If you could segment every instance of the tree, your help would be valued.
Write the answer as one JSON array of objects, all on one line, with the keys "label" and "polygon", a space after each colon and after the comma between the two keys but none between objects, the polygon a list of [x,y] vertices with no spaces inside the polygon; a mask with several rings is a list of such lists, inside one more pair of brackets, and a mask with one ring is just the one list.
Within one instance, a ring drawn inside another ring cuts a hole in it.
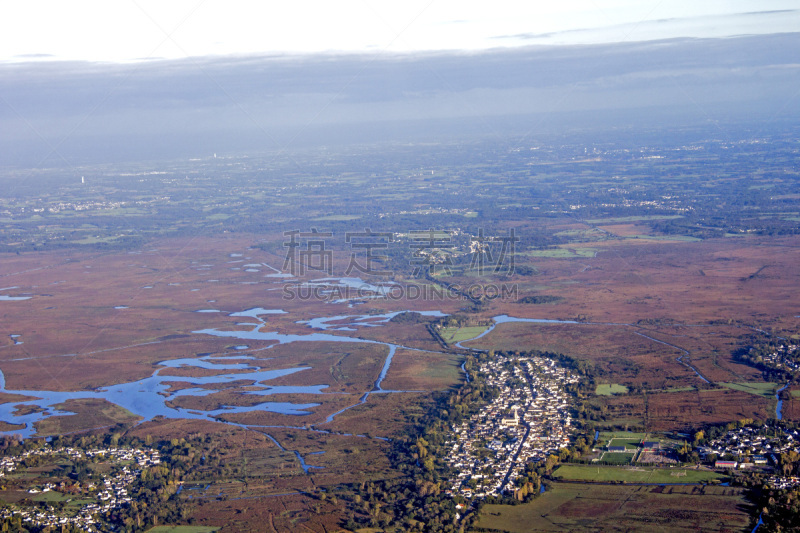
[{"label": "tree", "polygon": [[551,472],[554,466],[558,464],[558,457],[554,455],[548,455],[544,463],[544,468],[545,472]]}]

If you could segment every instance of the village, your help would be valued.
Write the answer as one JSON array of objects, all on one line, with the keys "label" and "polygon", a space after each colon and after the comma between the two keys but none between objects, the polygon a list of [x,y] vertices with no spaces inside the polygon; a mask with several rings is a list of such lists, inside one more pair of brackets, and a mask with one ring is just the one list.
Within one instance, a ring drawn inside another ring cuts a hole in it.
[{"label": "village", "polygon": [[798,345],[788,343],[779,345],[770,350],[760,350],[761,353],[753,353],[757,351],[751,348],[751,355],[754,361],[772,368],[780,369],[792,372],[796,372],[800,371],[800,361],[798,361],[797,354]]},{"label": "village", "polygon": [[766,483],[773,488],[786,489],[800,486],[800,478],[788,476],[778,468],[782,463],[781,454],[797,454],[800,450],[800,430],[786,428],[779,425],[765,424],[751,424],[743,427],[730,430],[718,438],[711,439],[703,446],[698,447],[699,456],[708,461],[714,461],[714,467],[719,469],[758,470],[766,472],[775,470],[776,474],[767,478]]},{"label": "village", "polygon": [[0,461],[0,479],[11,476],[16,471],[24,467],[23,463],[32,458],[48,458],[67,459],[71,461],[92,461],[97,460],[114,462],[118,466],[122,464],[121,468],[108,475],[84,481],[63,481],[57,484],[48,482],[30,487],[27,491],[31,496],[54,491],[76,494],[76,499],[94,498],[94,502],[86,504],[70,512],[58,511],[52,506],[34,508],[13,506],[6,507],[0,513],[3,519],[19,516],[23,523],[39,527],[70,525],[88,531],[99,531],[96,527],[98,515],[104,515],[116,509],[130,504],[132,500],[129,491],[133,483],[140,479],[141,469],[160,464],[161,460],[157,450],[141,449],[125,449],[112,447],[89,450],[81,450],[73,447],[59,448],[46,447],[27,451],[19,455],[3,457]]},{"label": "village", "polygon": [[578,378],[553,360],[536,356],[525,357],[497,355],[479,365],[478,372],[484,376],[486,386],[495,388],[498,392],[494,400],[469,419],[453,429],[455,439],[448,441],[445,446],[451,450],[446,460],[456,474],[451,480],[449,494],[473,498],[502,495],[505,491],[513,491],[515,481],[522,474],[527,463],[544,460],[549,453],[569,445],[572,419],[569,410],[569,398],[565,385],[578,382]]},{"label": "village", "polygon": [[[511,494],[515,491],[517,479],[525,475],[525,465],[545,460],[547,456],[570,445],[573,422],[570,412],[568,385],[578,383],[578,377],[552,359],[535,356],[516,356],[497,354],[478,363],[476,373],[487,387],[496,391],[493,399],[467,420],[452,428],[454,437],[444,444],[448,452],[445,461],[453,471],[446,494],[474,500]],[[800,454],[800,429],[794,429],[780,422],[756,423],[746,421],[713,438],[703,439],[696,449],[700,458],[718,470],[738,470],[762,474],[765,485],[777,489],[791,489],[800,486],[800,477],[795,477],[783,458]],[[665,449],[656,441],[639,443],[641,455],[639,461],[648,463],[675,464],[679,462],[671,448]],[[631,452],[625,447],[609,446],[606,452]]]}]

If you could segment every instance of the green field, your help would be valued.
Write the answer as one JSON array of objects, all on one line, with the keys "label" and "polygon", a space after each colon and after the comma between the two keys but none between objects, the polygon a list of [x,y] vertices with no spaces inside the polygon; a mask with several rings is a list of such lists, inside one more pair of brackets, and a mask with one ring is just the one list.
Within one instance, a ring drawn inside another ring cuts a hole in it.
[{"label": "green field", "polygon": [[595,394],[605,396],[610,396],[616,394],[625,394],[628,392],[628,388],[622,385],[618,384],[601,384],[596,387]]},{"label": "green field", "polygon": [[464,327],[460,327],[452,328],[454,327],[443,328],[440,333],[445,342],[449,344],[455,343],[475,338],[489,328],[486,326],[466,326]]},{"label": "green field", "polygon": [[[696,388],[692,386],[687,386],[683,387],[674,387],[666,389],[662,391],[668,393],[683,392],[693,391],[697,389]],[[659,392],[657,391],[652,391],[655,392]]]},{"label": "green field", "polygon": [[737,390],[768,398],[774,398],[779,385],[775,383],[753,382],[747,382],[743,383],[720,383],[720,385],[733,390]]},{"label": "green field", "polygon": [[337,215],[332,215],[317,217],[310,220],[316,221],[350,221],[359,219],[362,216],[358,215],[350,215],[341,214]]},{"label": "green field", "polygon": [[619,217],[596,219],[587,220],[585,223],[602,225],[603,224],[618,223],[642,221],[653,220],[663,220],[685,218],[681,215],[644,215],[640,216],[635,216]]},{"label": "green field", "polygon": [[73,497],[66,495],[56,491],[48,491],[46,492],[39,493],[32,497],[31,500],[39,502],[50,502],[48,503],[64,501]]},{"label": "green field", "polygon": [[[713,480],[720,480],[728,477],[714,472],[702,471],[680,468],[630,468],[606,466],[562,465],[554,471],[553,476],[559,479],[582,481],[641,483],[707,483]],[[685,473],[685,475],[678,475],[678,473]]]},{"label": "green field", "polygon": [[559,258],[594,257],[597,251],[595,248],[576,248],[572,249],[562,248],[555,248],[557,249],[534,250],[525,252],[524,255],[532,257]]},{"label": "green field", "polygon": [[588,234],[592,234],[599,235],[603,233],[595,228],[590,228],[588,229],[578,229],[555,232],[554,235],[557,236],[575,237],[576,236],[580,237],[584,237]]},{"label": "green field", "polygon": [[92,236],[72,241],[71,242],[78,244],[87,244],[108,243],[116,241],[120,236],[108,236],[106,237]]},{"label": "green field", "polygon": [[607,446],[624,446],[628,449],[633,450],[638,449],[642,439],[630,438],[614,438],[609,441],[608,442]]},{"label": "green field", "polygon": [[147,533],[214,533],[214,531],[219,531],[220,528],[216,527],[192,526],[158,526],[147,530]]},{"label": "green field", "polygon": [[544,494],[523,505],[484,505],[475,526],[488,530],[514,533],[541,532],[607,531],[655,531],[666,533],[693,531],[750,531],[755,521],[752,517],[757,513],[740,488],[712,486],[673,486],[669,487],[551,483]]},{"label": "green field", "polygon": [[623,238],[630,239],[639,239],[672,241],[689,242],[698,242],[702,240],[698,238],[690,236],[678,235],[647,235],[644,234],[640,235],[627,236]]},{"label": "green field", "polygon": [[668,393],[685,392],[694,391],[698,389],[693,386],[685,386],[683,387],[673,387],[661,389],[648,389],[647,392],[648,394],[663,393]]},{"label": "green field", "polygon": [[608,441],[617,438],[622,439],[637,440],[639,441],[647,439],[647,433],[633,432],[620,431],[606,432],[601,431],[599,436],[601,440]]},{"label": "green field", "polygon": [[615,464],[624,465],[631,464],[632,461],[636,453],[607,452],[602,455],[601,460],[602,461]]}]

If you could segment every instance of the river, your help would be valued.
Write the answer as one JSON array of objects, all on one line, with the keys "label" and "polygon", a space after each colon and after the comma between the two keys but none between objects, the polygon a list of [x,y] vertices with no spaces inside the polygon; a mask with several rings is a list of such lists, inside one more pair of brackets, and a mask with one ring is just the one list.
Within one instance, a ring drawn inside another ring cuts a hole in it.
[{"label": "river", "polygon": [[[49,417],[75,414],[54,407],[70,399],[103,399],[120,406],[146,421],[159,416],[170,419],[206,419],[226,423],[220,416],[227,414],[264,411],[297,416],[312,414],[310,410],[321,403],[295,403],[263,401],[251,406],[225,406],[209,410],[172,407],[168,403],[179,398],[189,396],[206,396],[229,388],[226,383],[244,380],[260,383],[312,368],[307,366],[281,369],[265,370],[243,362],[254,358],[246,355],[226,356],[212,355],[161,361],[150,377],[135,381],[91,390],[74,391],[18,390],[6,388],[4,373],[0,372],[0,392],[29,396],[29,400],[0,404],[0,419],[12,424],[24,424],[25,428],[0,433],[5,434],[19,434],[27,438],[35,433],[34,424]],[[247,317],[257,320],[248,331],[232,331],[212,328],[193,331],[198,335],[207,335],[245,340],[276,341],[280,344],[296,342],[341,342],[379,344],[387,347],[387,355],[371,390],[362,394],[357,402],[328,416],[324,422],[331,422],[339,414],[365,402],[372,392],[388,393],[405,392],[384,390],[381,385],[389,371],[398,345],[366,339],[316,332],[303,335],[286,335],[271,331],[260,331],[267,323],[259,317],[263,315],[284,314],[282,310],[255,308],[229,314],[233,317]],[[308,322],[309,327],[326,330],[336,327],[330,323],[346,320],[349,324],[363,326],[384,324],[403,311],[380,315],[363,315],[324,317]],[[242,395],[263,396],[266,400],[272,394],[296,394],[325,395],[328,383],[304,386],[265,386],[260,390],[243,391]],[[200,377],[161,375],[165,369],[185,367],[217,371],[217,375]],[[169,392],[173,382],[186,382],[198,386]],[[19,414],[18,406],[34,408],[34,412]],[[443,316],[438,310],[422,313],[429,316]],[[202,388],[209,385],[220,385],[216,388]]]},{"label": "river", "polygon": [[782,420],[782,411],[783,401],[780,397],[781,392],[782,392],[788,388],[790,384],[788,381],[783,387],[777,390],[775,396],[777,400],[776,409],[776,420]]}]

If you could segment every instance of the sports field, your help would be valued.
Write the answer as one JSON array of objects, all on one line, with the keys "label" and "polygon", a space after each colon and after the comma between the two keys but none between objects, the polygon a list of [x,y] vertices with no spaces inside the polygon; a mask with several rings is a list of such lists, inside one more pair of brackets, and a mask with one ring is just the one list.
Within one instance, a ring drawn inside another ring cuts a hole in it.
[{"label": "sports field", "polygon": [[635,455],[635,453],[604,452],[600,459],[600,460],[604,462],[613,464],[624,465],[631,464]]},{"label": "sports field", "polygon": [[611,482],[640,483],[706,483],[716,480],[722,480],[728,477],[714,472],[684,468],[645,468],[602,466],[562,465],[554,471],[553,476],[558,479],[580,481]]}]

